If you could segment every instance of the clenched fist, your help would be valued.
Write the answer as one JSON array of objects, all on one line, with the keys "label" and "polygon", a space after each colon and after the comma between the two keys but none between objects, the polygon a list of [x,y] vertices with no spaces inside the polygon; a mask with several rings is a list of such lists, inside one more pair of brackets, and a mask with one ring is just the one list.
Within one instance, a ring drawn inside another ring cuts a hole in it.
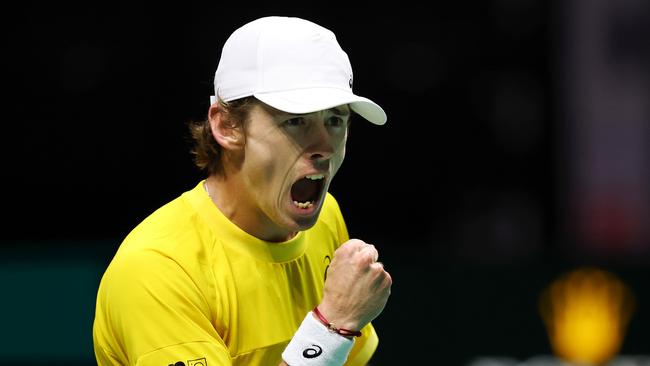
[{"label": "clenched fist", "polygon": [[318,307],[322,314],[337,327],[352,330],[359,330],[375,318],[383,311],[391,291],[392,279],[390,275],[378,261],[378,251],[374,246],[357,239],[351,239],[339,247],[335,252],[327,274],[322,301]]}]

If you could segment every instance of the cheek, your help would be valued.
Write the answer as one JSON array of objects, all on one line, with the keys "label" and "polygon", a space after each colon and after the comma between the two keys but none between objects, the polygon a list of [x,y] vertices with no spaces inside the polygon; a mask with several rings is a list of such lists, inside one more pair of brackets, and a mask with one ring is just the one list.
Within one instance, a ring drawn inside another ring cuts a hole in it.
[{"label": "cheek", "polygon": [[332,174],[335,175],[337,171],[338,171],[344,160],[346,152],[346,146],[344,142],[340,148],[339,148],[335,154],[332,159],[332,167],[333,169]]},{"label": "cheek", "polygon": [[275,141],[271,143],[252,145],[247,150],[247,155],[245,160],[248,164],[248,174],[252,184],[259,187],[263,187],[265,191],[280,189],[282,188],[289,173],[298,156],[294,150],[288,144],[281,142]]},{"label": "cheek", "polygon": [[286,144],[279,136],[271,131],[263,131],[253,136],[249,137],[246,142],[245,149],[245,153],[246,155],[244,161],[248,161],[252,167],[251,168],[259,169],[259,172],[252,172],[250,173],[265,174],[270,174],[273,169],[273,166],[278,164],[278,157],[286,154],[285,148]]}]

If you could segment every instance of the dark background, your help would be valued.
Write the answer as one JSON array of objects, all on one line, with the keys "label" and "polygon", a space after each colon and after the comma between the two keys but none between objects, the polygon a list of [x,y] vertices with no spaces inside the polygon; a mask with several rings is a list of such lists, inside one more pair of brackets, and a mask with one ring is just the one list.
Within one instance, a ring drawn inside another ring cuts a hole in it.
[{"label": "dark background", "polygon": [[[615,230],[597,241],[582,231],[573,216],[571,164],[582,152],[572,150],[571,103],[566,52],[574,46],[567,37],[574,12],[564,1],[496,0],[451,2],[374,4],[293,3],[197,3],[92,2],[73,4],[23,2],[3,11],[3,80],[2,179],[4,216],[0,241],[0,282],[3,294],[0,364],[94,364],[91,332],[95,292],[101,275],[123,237],[150,212],[192,187],[203,177],[192,165],[185,123],[205,117],[221,45],[235,28],[264,14],[302,16],[333,30],[353,63],[356,93],[371,98],[386,109],[389,120],[383,128],[358,120],[351,128],[347,158],[331,188],[345,213],[351,235],[375,244],[394,279],[393,294],[383,314],[375,322],[382,342],[372,365],[407,364],[464,365],[475,357],[494,355],[523,359],[552,352],[536,305],[541,291],[561,273],[585,265],[601,267],[618,275],[634,292],[637,304],[621,353],[649,354],[648,231],[632,231],[632,239]],[[649,6],[640,4],[635,24],[602,38],[616,46],[611,50],[646,65]],[[636,218],[648,229],[647,215]],[[647,167],[643,182],[650,184]],[[647,122],[638,131],[648,132]]]}]

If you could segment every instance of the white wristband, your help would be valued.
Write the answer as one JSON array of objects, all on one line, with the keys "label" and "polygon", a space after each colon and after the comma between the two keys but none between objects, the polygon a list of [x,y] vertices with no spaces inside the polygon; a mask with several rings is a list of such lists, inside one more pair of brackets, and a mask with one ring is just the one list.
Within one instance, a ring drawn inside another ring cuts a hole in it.
[{"label": "white wristband", "polygon": [[354,339],[349,339],[331,331],[317,320],[311,312],[309,312],[285,349],[282,354],[283,359],[289,366],[336,366],[344,364],[354,343]]}]

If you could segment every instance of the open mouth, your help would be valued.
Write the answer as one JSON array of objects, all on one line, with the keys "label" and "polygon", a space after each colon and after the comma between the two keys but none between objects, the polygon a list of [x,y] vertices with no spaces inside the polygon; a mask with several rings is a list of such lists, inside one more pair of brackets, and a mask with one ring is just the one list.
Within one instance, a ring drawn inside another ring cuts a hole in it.
[{"label": "open mouth", "polygon": [[291,198],[295,206],[302,209],[309,209],[317,202],[322,192],[324,184],[324,174],[315,174],[313,175],[309,175],[295,182],[291,188]]}]

